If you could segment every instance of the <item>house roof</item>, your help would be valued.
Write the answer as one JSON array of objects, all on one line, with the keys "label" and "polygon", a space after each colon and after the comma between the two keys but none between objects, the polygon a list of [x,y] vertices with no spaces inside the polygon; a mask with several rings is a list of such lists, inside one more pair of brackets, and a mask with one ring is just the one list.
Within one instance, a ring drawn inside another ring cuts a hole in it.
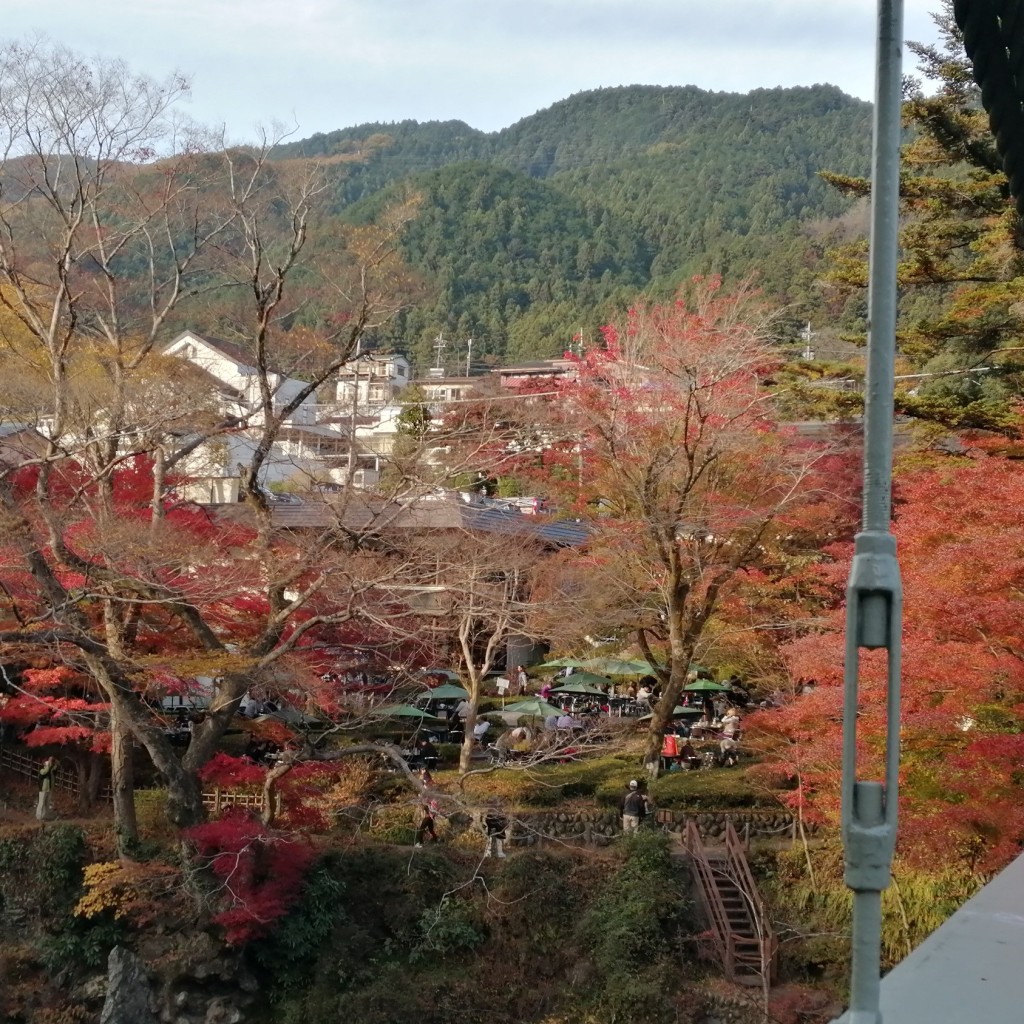
[{"label": "house roof", "polygon": [[566,359],[543,360],[527,361],[516,365],[496,368],[490,372],[500,376],[543,375],[557,376],[567,374],[576,368],[572,360]]},{"label": "house roof", "polygon": [[[348,530],[374,532],[378,523],[381,533],[392,530],[461,530],[534,539],[553,547],[570,547],[583,545],[589,533],[584,525],[575,521],[523,515],[515,511],[472,504],[453,498],[425,498],[405,504],[359,493],[333,502],[314,498],[301,503],[272,505],[273,524],[284,530],[326,529],[339,521]],[[220,506],[219,514],[245,516],[249,511],[243,506]]]},{"label": "house roof", "polygon": [[0,469],[14,469],[25,461],[37,458],[44,453],[48,440],[33,425],[22,422],[0,423]]},{"label": "house roof", "polygon": [[168,360],[175,360],[175,374],[182,380],[186,382],[194,382],[215,391],[223,397],[236,402],[242,402],[244,397],[240,391],[233,388],[204,367],[176,353],[168,353],[166,348],[162,354]]},{"label": "house roof", "polygon": [[255,365],[255,354],[251,351],[236,343],[202,334],[192,330],[186,330],[170,341],[167,346],[168,349],[184,338],[191,338],[219,351],[230,359],[242,365],[251,366]]}]

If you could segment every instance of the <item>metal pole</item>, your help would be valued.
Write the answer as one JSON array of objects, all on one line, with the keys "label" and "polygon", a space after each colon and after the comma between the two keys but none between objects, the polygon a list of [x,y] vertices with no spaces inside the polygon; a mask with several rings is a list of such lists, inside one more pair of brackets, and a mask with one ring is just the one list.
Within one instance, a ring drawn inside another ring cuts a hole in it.
[{"label": "metal pole", "polygon": [[[881,893],[889,884],[896,832],[898,771],[901,610],[902,591],[894,536],[890,533],[898,242],[902,24],[903,0],[879,0],[877,16],[877,59],[872,170],[872,209],[869,281],[869,349],[864,425],[864,490],[863,529],[857,535],[847,591],[846,658],[844,678],[842,821],[847,886],[854,892],[849,1024],[881,1024],[880,1005]],[[860,648],[888,650],[885,782],[858,780],[857,733],[859,658]]]}]

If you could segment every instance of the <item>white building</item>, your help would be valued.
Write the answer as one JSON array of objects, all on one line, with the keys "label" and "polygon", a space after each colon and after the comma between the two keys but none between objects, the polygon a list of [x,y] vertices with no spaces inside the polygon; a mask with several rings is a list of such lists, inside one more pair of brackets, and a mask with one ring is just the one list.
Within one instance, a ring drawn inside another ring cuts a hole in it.
[{"label": "white building", "polygon": [[[164,355],[182,357],[207,372],[226,388],[238,394],[250,413],[250,424],[256,426],[262,422],[258,370],[253,364],[253,355],[237,344],[221,340],[204,338],[190,331],[185,331],[171,342],[164,350]],[[306,382],[289,377],[279,372],[269,372],[268,379],[274,398],[275,413],[291,401],[307,386]],[[316,396],[311,393],[287,419],[290,424],[316,424]]]},{"label": "white building", "polygon": [[347,363],[338,371],[336,387],[336,400],[341,409],[351,410],[354,396],[356,409],[360,412],[377,411],[390,404],[397,394],[409,384],[411,370],[409,361],[402,355],[372,353],[358,356]]},{"label": "white building", "polygon": [[[185,488],[186,496],[201,502],[220,503],[238,501],[241,467],[249,464],[258,444],[263,418],[258,372],[251,354],[235,343],[203,337],[189,330],[176,337],[164,350],[164,355],[184,359],[211,377],[211,386],[218,392],[222,415],[239,419],[239,426],[218,431],[192,453],[181,469],[190,482]],[[286,418],[261,469],[261,484],[270,490],[281,484],[303,489],[313,482],[344,479],[352,426],[342,419],[329,420],[326,414],[337,409],[318,405],[314,392],[306,396]],[[300,395],[308,383],[275,371],[267,374],[276,413]]]}]

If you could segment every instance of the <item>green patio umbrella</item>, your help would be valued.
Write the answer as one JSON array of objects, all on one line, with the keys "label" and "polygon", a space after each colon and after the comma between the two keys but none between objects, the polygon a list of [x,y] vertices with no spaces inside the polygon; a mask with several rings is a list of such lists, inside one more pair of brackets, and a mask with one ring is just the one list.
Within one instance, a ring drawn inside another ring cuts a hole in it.
[{"label": "green patio umbrella", "polygon": [[[673,710],[671,717],[678,717],[688,715],[702,716],[703,712],[700,708],[687,707],[680,705],[676,705]],[[653,713],[639,717],[639,721],[649,720],[653,717]]]},{"label": "green patio umbrella", "polygon": [[441,700],[467,699],[469,695],[468,691],[461,686],[449,682],[423,692],[416,700],[426,703]]},{"label": "green patio umbrella", "polygon": [[584,666],[584,661],[572,658],[560,658],[543,663],[533,667],[539,670],[555,670],[565,668],[580,668]]},{"label": "green patio umbrella", "polygon": [[419,669],[419,674],[423,675],[440,676],[450,681],[456,681],[460,678],[458,673],[446,668],[433,667]]},{"label": "green patio umbrella", "polygon": [[582,667],[589,671],[609,676],[627,676],[652,674],[654,670],[650,663],[645,660],[633,659],[597,658],[582,663]]},{"label": "green patio umbrella", "polygon": [[493,714],[514,714],[520,716],[528,716],[545,718],[554,715],[563,715],[562,709],[547,702],[538,697],[526,699],[506,706],[498,711],[488,713]]},{"label": "green patio umbrella", "polygon": [[683,689],[690,692],[728,692],[730,687],[709,680],[699,679],[692,683],[688,683]]},{"label": "green patio umbrella", "polygon": [[442,723],[441,719],[426,711],[408,704],[400,704],[396,705],[383,705],[371,711],[371,717],[378,718],[387,718],[417,720],[422,723]]},{"label": "green patio umbrella", "polygon": [[600,696],[605,696],[605,691],[602,687],[610,685],[611,679],[587,672],[579,672],[566,677],[566,682],[554,688],[549,692],[556,694],[570,694]]}]

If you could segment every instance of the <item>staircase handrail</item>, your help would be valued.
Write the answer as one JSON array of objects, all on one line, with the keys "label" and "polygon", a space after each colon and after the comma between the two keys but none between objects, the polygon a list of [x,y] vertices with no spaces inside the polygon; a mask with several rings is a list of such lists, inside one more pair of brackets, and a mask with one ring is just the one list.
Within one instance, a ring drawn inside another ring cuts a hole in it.
[{"label": "staircase handrail", "polygon": [[734,974],[735,955],[733,934],[719,889],[714,877],[714,871],[707,856],[698,828],[692,818],[686,821],[684,844],[696,869],[696,876],[699,888],[710,918],[711,930],[728,978]]},{"label": "staircase handrail", "polygon": [[750,913],[761,947],[763,967],[773,974],[777,943],[761,895],[750,868],[744,847],[731,822],[727,820],[725,831],[725,842],[728,868],[744,897],[748,901]]}]

